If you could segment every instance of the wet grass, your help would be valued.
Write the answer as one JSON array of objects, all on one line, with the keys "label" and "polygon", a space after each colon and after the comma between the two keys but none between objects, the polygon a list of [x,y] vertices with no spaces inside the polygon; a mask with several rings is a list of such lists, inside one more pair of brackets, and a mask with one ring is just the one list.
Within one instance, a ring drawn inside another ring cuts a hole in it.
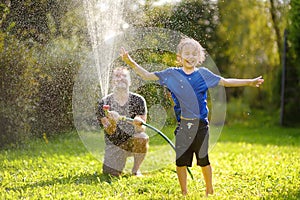
[{"label": "wet grass", "polygon": [[[26,148],[0,151],[0,199],[182,199],[174,165],[170,163],[157,170],[147,173],[141,178],[133,177],[127,174],[119,178],[112,178],[101,173],[101,163],[94,156],[89,153],[76,133],[71,133],[54,139],[50,139],[48,143],[43,139],[29,142]],[[300,199],[300,128],[283,128],[275,125],[269,126],[246,125],[237,123],[224,126],[220,139],[210,153],[210,158],[213,169],[213,178],[215,193],[210,199]],[[199,199],[204,198],[204,184],[200,168],[194,165],[191,169],[194,176],[194,180],[188,177],[189,190],[190,194],[185,199]],[[161,155],[157,154],[157,160],[163,160]],[[161,147],[153,145],[153,149]],[[170,127],[170,132],[174,129]]]}]

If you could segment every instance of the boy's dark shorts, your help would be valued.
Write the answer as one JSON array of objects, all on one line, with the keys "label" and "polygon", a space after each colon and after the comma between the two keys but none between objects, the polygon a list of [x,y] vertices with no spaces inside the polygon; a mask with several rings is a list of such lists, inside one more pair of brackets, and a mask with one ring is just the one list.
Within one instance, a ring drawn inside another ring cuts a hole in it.
[{"label": "boy's dark shorts", "polygon": [[175,147],[176,151],[176,166],[187,166],[192,167],[193,157],[195,153],[197,161],[197,165],[202,167],[206,166],[210,164],[208,156],[209,131],[209,127],[207,123],[203,122],[198,119],[190,120],[186,120],[182,119],[180,125],[178,132],[177,130]]}]

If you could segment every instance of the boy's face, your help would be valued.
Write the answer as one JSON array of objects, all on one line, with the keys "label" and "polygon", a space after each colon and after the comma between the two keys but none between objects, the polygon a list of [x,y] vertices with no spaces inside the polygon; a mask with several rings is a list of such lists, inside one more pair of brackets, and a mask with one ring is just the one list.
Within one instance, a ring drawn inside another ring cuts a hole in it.
[{"label": "boy's face", "polygon": [[183,46],[182,51],[180,57],[181,65],[182,63],[183,67],[192,68],[196,66],[199,62],[199,53],[194,45],[190,44],[187,44]]}]

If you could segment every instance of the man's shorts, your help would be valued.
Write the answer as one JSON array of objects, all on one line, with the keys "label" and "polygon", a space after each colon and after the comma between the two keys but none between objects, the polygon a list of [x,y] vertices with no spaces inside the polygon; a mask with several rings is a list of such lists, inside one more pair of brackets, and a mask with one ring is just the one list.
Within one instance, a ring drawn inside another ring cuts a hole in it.
[{"label": "man's shorts", "polygon": [[176,166],[187,166],[191,167],[193,159],[194,153],[197,160],[197,165],[203,167],[209,165],[208,151],[209,135],[209,127],[206,123],[201,121],[198,119],[189,120],[183,119],[182,118],[179,129],[176,135],[176,141],[175,145],[176,153]]},{"label": "man's shorts", "polygon": [[103,173],[110,174],[116,176],[120,176],[125,166],[127,158],[134,155],[135,154],[146,154],[148,148],[148,144],[149,138],[145,133],[138,133],[140,134],[136,134],[131,138],[119,146],[112,144],[107,144],[105,147],[105,153],[103,167]]}]

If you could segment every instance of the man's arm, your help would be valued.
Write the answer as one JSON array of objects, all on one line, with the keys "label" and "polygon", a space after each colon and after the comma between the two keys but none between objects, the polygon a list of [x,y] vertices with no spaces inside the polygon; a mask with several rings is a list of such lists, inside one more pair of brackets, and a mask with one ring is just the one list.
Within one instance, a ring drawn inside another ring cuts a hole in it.
[{"label": "man's arm", "polygon": [[130,56],[127,51],[123,48],[121,48],[121,54],[122,60],[132,68],[138,75],[142,77],[142,79],[147,80],[158,80],[159,78],[152,72],[150,72],[146,70],[135,62]]},{"label": "man's arm", "polygon": [[220,85],[227,87],[239,87],[244,86],[259,87],[264,81],[264,79],[262,79],[262,76],[259,76],[259,77],[251,79],[243,79],[225,78],[221,78],[219,82],[219,86]]}]

